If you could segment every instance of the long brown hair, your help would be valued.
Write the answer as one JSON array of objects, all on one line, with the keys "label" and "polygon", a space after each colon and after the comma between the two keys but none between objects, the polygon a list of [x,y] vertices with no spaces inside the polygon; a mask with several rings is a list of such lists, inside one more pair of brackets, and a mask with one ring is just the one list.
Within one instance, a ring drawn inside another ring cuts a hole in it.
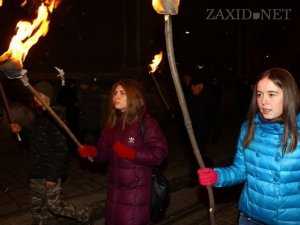
[{"label": "long brown hair", "polygon": [[[132,79],[122,79],[113,84],[110,94],[109,98],[108,111],[107,126],[111,127],[115,126],[118,119],[118,118],[122,118],[122,129],[123,129],[128,125],[142,117],[145,111],[145,100],[144,96],[142,92],[141,84],[136,81]],[[127,99],[127,108],[125,112],[121,112],[114,107],[113,102],[113,94],[115,90],[119,85],[123,87],[126,93]]]},{"label": "long brown hair", "polygon": [[[280,119],[281,119],[284,125],[284,134],[282,138],[282,142],[283,152],[290,152],[294,151],[297,145],[298,139],[297,123],[296,118],[299,111],[299,91],[296,83],[293,77],[290,72],[284,69],[280,68],[272,68],[262,73],[253,89],[252,97],[248,113],[248,120],[247,118],[248,126],[247,133],[243,142],[245,148],[250,144],[250,143],[254,135],[254,131],[255,127],[254,121],[255,115],[258,111],[256,96],[257,88],[257,83],[264,78],[268,78],[277,86],[282,89],[283,93],[283,113]],[[290,137],[290,143],[288,142]]]}]

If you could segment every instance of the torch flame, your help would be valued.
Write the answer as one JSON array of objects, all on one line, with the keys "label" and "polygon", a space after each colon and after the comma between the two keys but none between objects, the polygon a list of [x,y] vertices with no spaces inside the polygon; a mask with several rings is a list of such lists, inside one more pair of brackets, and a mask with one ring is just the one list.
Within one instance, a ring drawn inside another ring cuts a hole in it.
[{"label": "torch flame", "polygon": [[161,62],[163,57],[163,53],[161,50],[160,53],[156,54],[153,59],[151,64],[149,64],[150,70],[149,72],[150,74],[155,72],[157,70],[158,66]]},{"label": "torch flame", "polygon": [[161,1],[157,0],[152,0],[152,5],[156,12],[157,11],[159,12],[164,11],[164,6],[163,6]]},{"label": "torch flame", "polygon": [[173,15],[177,15],[178,13],[178,9],[180,2],[180,0],[152,0],[152,5],[154,9],[158,14]]},{"label": "torch flame", "polygon": [[1,0],[0,1],[0,8],[3,4],[3,1]]},{"label": "torch flame", "polygon": [[17,30],[16,34],[12,38],[8,50],[4,54],[0,56],[0,62],[8,58],[8,56],[12,60],[18,63],[21,67],[31,47],[38,42],[39,38],[46,35],[48,31],[50,21],[49,20],[49,13],[52,13],[54,8],[58,7],[58,3],[54,0],[45,0],[38,8],[37,16],[32,22],[26,21],[19,21],[16,26]]}]

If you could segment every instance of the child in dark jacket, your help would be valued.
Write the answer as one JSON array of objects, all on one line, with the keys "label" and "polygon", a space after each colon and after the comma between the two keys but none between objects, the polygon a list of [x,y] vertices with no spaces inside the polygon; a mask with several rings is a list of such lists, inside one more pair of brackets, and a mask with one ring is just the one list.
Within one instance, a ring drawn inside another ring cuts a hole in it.
[{"label": "child in dark jacket", "polygon": [[[42,103],[38,99],[34,98],[34,118],[33,123],[30,128],[30,148],[32,165],[31,166],[30,183],[32,203],[31,208],[32,217],[33,221],[33,225],[50,224],[58,216],[68,217],[76,220],[84,224],[88,224],[89,220],[89,208],[79,209],[74,206],[74,205],[64,202],[61,197],[62,193],[62,179],[66,174],[66,166],[69,152],[68,151],[67,141],[63,131],[43,107]],[[50,83],[43,81],[35,85],[36,90],[38,91],[43,102],[50,105],[54,96],[54,89]],[[63,112],[62,108],[53,105],[53,109],[58,115],[62,116]]]}]

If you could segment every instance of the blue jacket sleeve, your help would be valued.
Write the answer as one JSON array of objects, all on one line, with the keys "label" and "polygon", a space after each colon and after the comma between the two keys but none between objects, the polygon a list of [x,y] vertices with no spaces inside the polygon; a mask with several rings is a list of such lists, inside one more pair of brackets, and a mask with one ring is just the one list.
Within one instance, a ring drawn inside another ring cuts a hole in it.
[{"label": "blue jacket sleeve", "polygon": [[215,172],[216,171],[218,175],[218,179],[216,185],[215,183],[215,187],[221,187],[230,186],[244,182],[246,178],[245,153],[244,155],[245,150],[243,146],[243,141],[245,136],[246,128],[245,122],[242,126],[237,145],[237,149],[233,163],[231,166],[225,167],[215,168]]}]

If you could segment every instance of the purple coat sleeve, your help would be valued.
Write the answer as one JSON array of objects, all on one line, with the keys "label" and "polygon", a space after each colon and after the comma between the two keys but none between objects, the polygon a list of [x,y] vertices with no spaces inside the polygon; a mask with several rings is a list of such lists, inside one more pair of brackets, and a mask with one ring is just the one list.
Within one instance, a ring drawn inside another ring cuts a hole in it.
[{"label": "purple coat sleeve", "polygon": [[96,161],[105,161],[109,160],[110,156],[112,153],[112,129],[110,128],[104,128],[97,143],[97,154],[95,158]]},{"label": "purple coat sleeve", "polygon": [[167,156],[168,152],[168,148],[166,139],[161,130],[156,120],[150,117],[151,116],[146,116],[143,122],[144,130],[143,135],[144,143],[142,147],[137,151],[136,157],[134,161],[139,164],[151,166],[155,166],[161,164],[161,163]]}]

